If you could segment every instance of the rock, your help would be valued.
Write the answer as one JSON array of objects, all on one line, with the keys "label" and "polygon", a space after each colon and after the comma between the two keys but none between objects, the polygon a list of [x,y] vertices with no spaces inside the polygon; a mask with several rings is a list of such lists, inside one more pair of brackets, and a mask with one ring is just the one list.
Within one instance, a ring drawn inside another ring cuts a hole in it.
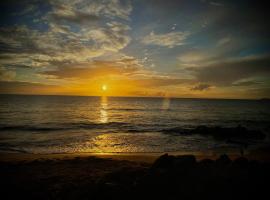
[{"label": "rock", "polygon": [[243,167],[248,166],[249,161],[248,160],[248,159],[244,157],[240,157],[236,159],[236,161],[235,159],[233,163],[236,165]]},{"label": "rock", "polygon": [[195,165],[196,163],[196,159],[194,155],[183,155],[181,156],[177,156],[174,161],[174,166],[188,166]]},{"label": "rock", "polygon": [[232,161],[231,160],[226,154],[224,154],[220,156],[216,161],[216,162],[218,165],[222,165],[222,166],[231,164]]},{"label": "rock", "polygon": [[152,168],[152,169],[161,168],[161,169],[163,168],[164,169],[169,168],[173,166],[173,164],[175,157],[173,156],[169,156],[167,153],[161,156],[153,163]]},{"label": "rock", "polygon": [[210,159],[204,159],[200,161],[200,164],[205,165],[211,165],[216,161],[214,161]]},{"label": "rock", "polygon": [[258,130],[248,130],[248,129],[244,127],[239,125],[240,126],[232,127],[223,127],[217,126],[213,127],[203,126],[199,126],[193,129],[184,129],[180,127],[177,127],[169,129],[163,130],[164,133],[169,134],[176,134],[187,135],[198,134],[204,136],[210,136],[217,140],[224,140],[229,142],[231,141],[235,141],[242,142],[238,140],[243,140],[245,142],[249,140],[261,140],[265,139],[266,135],[262,132]]}]

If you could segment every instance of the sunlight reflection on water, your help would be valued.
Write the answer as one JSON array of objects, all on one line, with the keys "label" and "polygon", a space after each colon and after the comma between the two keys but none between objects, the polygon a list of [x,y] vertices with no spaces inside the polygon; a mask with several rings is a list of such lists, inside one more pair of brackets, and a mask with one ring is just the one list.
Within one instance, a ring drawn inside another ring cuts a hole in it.
[{"label": "sunlight reflection on water", "polygon": [[162,106],[161,109],[166,110],[168,110],[170,107],[170,99],[165,97],[162,102]]},{"label": "sunlight reflection on water", "polygon": [[212,149],[227,148],[235,148],[235,146],[226,142],[217,141],[210,138],[197,135],[185,135],[172,132],[166,130],[192,129],[200,125],[213,126],[232,127],[240,125],[252,129],[268,130],[270,115],[269,104],[258,101],[240,100],[175,99],[166,97],[164,98],[135,98],[105,97],[77,97],[55,96],[3,96],[0,99],[0,137],[2,150],[14,152],[46,153],[77,152],[143,152],[202,151],[208,151]]},{"label": "sunlight reflection on water", "polygon": [[[175,137],[171,138],[171,136],[158,133],[139,133],[135,134],[125,133],[120,133],[114,134],[108,133],[110,134],[104,134],[96,136],[92,140],[87,142],[88,143],[81,146],[83,147],[79,151],[85,152],[106,153],[124,153],[128,152],[132,153],[139,152],[175,152],[181,145],[181,150],[185,150],[190,149],[189,142],[190,144],[190,138],[186,137]],[[202,141],[200,137],[197,141],[193,141],[193,143],[202,143],[200,142],[208,143],[208,141]],[[196,148],[193,148],[194,151]]]},{"label": "sunlight reflection on water", "polygon": [[100,102],[100,122],[103,123],[107,123],[108,121],[108,115],[107,110],[108,104],[108,100],[106,96],[102,96]]}]

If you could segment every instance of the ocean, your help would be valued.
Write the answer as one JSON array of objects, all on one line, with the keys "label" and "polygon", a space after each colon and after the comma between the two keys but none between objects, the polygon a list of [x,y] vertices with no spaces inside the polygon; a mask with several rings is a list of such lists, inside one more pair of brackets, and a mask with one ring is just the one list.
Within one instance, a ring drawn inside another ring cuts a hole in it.
[{"label": "ocean", "polygon": [[214,154],[219,153],[237,152],[241,148],[239,143],[228,142],[228,140],[217,140],[210,135],[194,134],[182,134],[183,130],[192,130],[199,126],[214,127],[245,127],[249,130],[260,130],[267,136],[262,140],[249,140],[245,148],[252,149],[269,144],[270,106],[269,101],[253,100],[194,99],[166,98],[117,97],[94,97],[72,96],[45,96],[23,95],[0,95],[0,152],[46,153],[77,153],[81,152],[98,153],[159,153],[163,152],[204,153]]}]

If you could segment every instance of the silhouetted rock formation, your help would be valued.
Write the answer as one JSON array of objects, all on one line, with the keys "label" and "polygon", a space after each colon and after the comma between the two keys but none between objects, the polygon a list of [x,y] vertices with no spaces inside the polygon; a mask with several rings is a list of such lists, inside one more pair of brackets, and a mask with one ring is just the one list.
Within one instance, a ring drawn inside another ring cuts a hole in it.
[{"label": "silhouetted rock formation", "polygon": [[231,160],[226,154],[222,155],[216,160],[216,163],[223,166],[231,164],[232,161]]},{"label": "silhouetted rock formation", "polygon": [[[254,199],[262,197],[267,194],[267,183],[270,177],[269,168],[269,163],[261,163],[254,161],[249,161],[245,158],[241,157],[233,161],[226,155],[222,155],[215,161],[208,159],[197,162],[194,156],[190,155],[184,156],[171,156],[167,154],[164,154],[154,162],[150,169],[141,174],[134,179],[134,177],[127,175],[134,182],[128,186],[127,182],[124,183],[125,187],[129,188],[117,195],[117,198],[142,199]],[[105,196],[111,196],[107,192]],[[116,185],[121,184],[118,181]]]},{"label": "silhouetted rock formation", "polygon": [[243,157],[238,158],[233,161],[226,155],[221,155],[216,161],[207,159],[197,162],[194,156],[190,155],[180,156],[173,156],[165,154],[160,157],[150,166],[146,164],[140,164],[127,161],[121,161],[93,158],[52,161],[37,161],[29,163],[0,163],[0,186],[2,190],[1,198],[6,199],[97,199],[183,199],[225,199],[265,199],[268,195],[270,175],[270,164],[256,161],[250,161]]}]

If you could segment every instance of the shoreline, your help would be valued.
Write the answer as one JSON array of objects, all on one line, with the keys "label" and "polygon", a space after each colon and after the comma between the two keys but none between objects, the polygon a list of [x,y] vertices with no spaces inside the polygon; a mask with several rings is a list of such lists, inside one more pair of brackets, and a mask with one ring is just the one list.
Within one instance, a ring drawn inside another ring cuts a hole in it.
[{"label": "shoreline", "polygon": [[[172,156],[180,156],[191,155],[195,156],[197,161],[200,161],[205,159],[209,159],[216,160],[221,155],[225,154],[229,156],[232,160],[236,159],[242,155],[235,153],[214,152],[210,153],[188,152],[170,152],[148,153],[90,153],[86,152],[74,153],[55,153],[45,154],[23,153],[12,153],[0,152],[0,162],[13,162],[41,160],[53,160],[55,159],[60,160],[64,160],[66,159],[71,160],[77,158],[84,158],[93,157],[106,159],[119,160],[123,160],[135,162],[139,162],[152,163],[158,158],[163,155],[167,153]],[[250,160],[265,161],[270,161],[270,155],[267,151],[265,152],[249,152],[243,156]]]},{"label": "shoreline", "polygon": [[[7,197],[7,199],[109,199],[116,196],[119,199],[161,199],[193,199],[232,199],[261,199],[267,195],[268,188],[267,188],[270,175],[270,162],[260,162],[237,156],[235,158],[222,155],[215,159],[204,158],[191,155],[176,156],[165,154],[161,156],[155,155],[102,155],[76,154],[24,155],[20,154],[6,155],[6,161],[0,153],[1,158],[0,167],[0,186],[2,190],[2,197]],[[183,189],[179,192],[179,188]]]}]

